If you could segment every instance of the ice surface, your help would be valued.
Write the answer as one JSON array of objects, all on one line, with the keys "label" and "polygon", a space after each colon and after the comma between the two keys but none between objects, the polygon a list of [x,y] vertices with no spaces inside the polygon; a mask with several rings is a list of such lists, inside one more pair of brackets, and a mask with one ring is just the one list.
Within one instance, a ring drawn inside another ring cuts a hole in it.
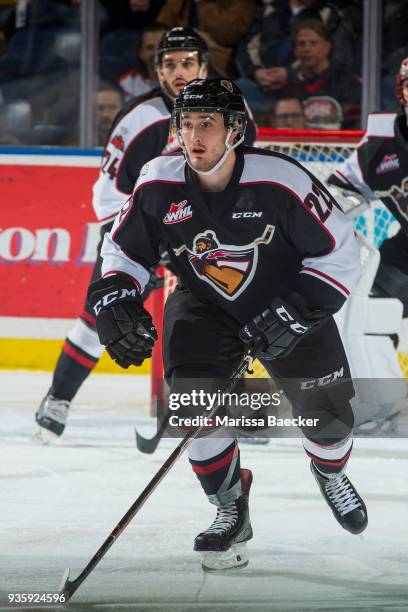
[{"label": "ice surface", "polygon": [[[181,459],[74,596],[67,609],[81,610],[230,611],[367,610],[408,610],[408,440],[357,440],[347,473],[367,502],[370,526],[362,536],[353,536],[339,527],[318,491],[299,440],[272,440],[268,446],[241,446],[242,465],[254,471],[254,483],[251,495],[251,514],[255,537],[249,544],[250,563],[247,568],[220,575],[202,573],[199,555],[192,550],[193,537],[213,520],[214,508],[207,503],[185,457]],[[175,445],[173,440],[164,440],[154,455],[141,455],[134,444],[134,425],[145,435],[154,435],[154,422],[148,415],[149,382],[147,378],[94,375],[84,385],[75,402],[66,432],[57,446],[41,446],[31,440],[34,413],[50,381],[49,373],[4,372],[0,372],[0,477],[1,483],[0,506],[0,610],[8,609],[4,602],[7,591],[55,591],[65,568],[71,567],[71,579],[77,576],[133,502]]]}]

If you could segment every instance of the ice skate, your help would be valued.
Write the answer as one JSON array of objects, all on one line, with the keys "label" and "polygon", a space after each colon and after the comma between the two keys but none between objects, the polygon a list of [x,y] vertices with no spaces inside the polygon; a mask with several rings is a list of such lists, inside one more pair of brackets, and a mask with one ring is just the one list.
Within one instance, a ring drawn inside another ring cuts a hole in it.
[{"label": "ice skate", "polygon": [[252,538],[253,534],[249,516],[248,498],[252,480],[252,474],[250,470],[243,469],[241,472],[242,494],[237,500],[225,506],[217,508],[217,515],[211,526],[195,538],[194,545],[194,550],[202,553],[202,566],[205,571],[216,571],[247,566],[249,561],[246,552],[246,542]]},{"label": "ice skate", "polygon": [[318,470],[311,460],[311,470],[318,484],[323,496],[330,507],[336,519],[344,529],[354,534],[358,534],[364,531],[368,523],[367,509],[363,501],[345,474],[325,476]]},{"label": "ice skate", "polygon": [[33,436],[44,444],[48,444],[58,439],[62,434],[65,428],[68,412],[70,405],[69,401],[55,398],[51,395],[47,394],[42,401],[38,410],[35,416],[35,419],[39,427]]}]

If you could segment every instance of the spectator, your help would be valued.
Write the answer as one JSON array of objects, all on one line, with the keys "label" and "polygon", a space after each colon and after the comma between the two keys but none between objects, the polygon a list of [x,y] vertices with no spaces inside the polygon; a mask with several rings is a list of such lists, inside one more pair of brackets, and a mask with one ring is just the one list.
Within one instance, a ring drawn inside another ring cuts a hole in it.
[{"label": "spectator", "polygon": [[159,12],[165,0],[100,0],[109,13],[109,25],[110,29],[133,29],[141,31],[149,27],[153,26],[157,18]]},{"label": "spectator", "polygon": [[[51,28],[67,30],[80,30],[80,4],[81,0],[16,0],[14,4],[2,19],[2,28],[8,38],[14,34],[17,30],[34,27],[45,28]],[[97,0],[96,7],[100,29],[104,30],[108,22],[108,11],[101,5],[104,3]]]},{"label": "spectator", "polygon": [[106,143],[112,123],[116,116],[122,108],[123,104],[123,94],[121,90],[108,83],[101,83],[96,96],[96,110],[98,146],[104,146]]},{"label": "spectator", "polygon": [[276,104],[274,115],[274,124],[276,128],[297,129],[305,129],[305,117],[302,103],[297,97],[289,97],[287,98],[281,98]]},{"label": "spectator", "polygon": [[236,72],[234,57],[235,53],[235,47],[247,32],[255,12],[256,0],[167,0],[160,12],[157,21],[169,28],[179,26],[196,28],[207,43],[209,50],[209,67],[211,72],[219,76],[229,78],[235,78]]},{"label": "spectator", "polygon": [[255,113],[270,113],[287,79],[287,69],[294,60],[292,45],[291,32],[294,27],[306,19],[317,18],[325,23],[333,41],[332,55],[336,62],[353,65],[353,31],[351,20],[337,7],[323,0],[270,0],[259,6],[249,32],[238,48],[237,63],[242,78],[237,82]]},{"label": "spectator", "polygon": [[[36,125],[33,136],[36,144],[60,144],[66,146],[77,146],[79,141],[79,123],[78,100],[76,100],[77,107],[66,104],[67,95],[47,109],[42,122]],[[101,81],[95,96],[96,141],[94,146],[104,146],[108,137],[113,120],[122,108],[123,104],[123,92],[114,84]]]},{"label": "spectator", "polygon": [[[388,69],[390,74],[395,78],[395,73],[399,68],[398,59],[395,63],[395,59],[398,57],[400,63],[405,56],[402,51],[407,44],[408,5],[406,0],[387,0],[384,4],[383,8],[382,25],[382,41],[381,48],[383,60]],[[395,53],[397,53],[391,67],[388,65],[387,59]]]},{"label": "spectator", "polygon": [[158,44],[165,30],[164,26],[158,25],[149,26],[142,34],[139,43],[138,55],[134,68],[120,75],[117,80],[118,84],[127,96],[138,96],[143,94],[158,86],[158,84],[154,61],[155,52]]},{"label": "spectator", "polygon": [[361,84],[357,76],[351,73],[349,69],[329,60],[331,45],[329,35],[323,23],[318,20],[306,20],[294,28],[293,37],[294,52],[297,60],[289,74],[288,87],[293,87],[299,98],[303,101],[306,120],[306,127],[321,129],[351,129],[360,127],[360,112]]}]

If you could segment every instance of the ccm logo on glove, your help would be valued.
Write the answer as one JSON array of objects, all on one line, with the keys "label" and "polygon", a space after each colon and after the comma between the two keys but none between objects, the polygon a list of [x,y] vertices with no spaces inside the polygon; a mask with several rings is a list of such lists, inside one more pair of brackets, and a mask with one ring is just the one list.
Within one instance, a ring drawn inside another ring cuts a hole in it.
[{"label": "ccm logo on glove", "polygon": [[274,299],[271,305],[245,325],[238,336],[261,358],[270,359],[283,358],[290,354],[300,340],[306,335],[319,328],[327,320],[328,313],[321,310],[310,309],[302,296],[293,292],[283,299],[278,297]]},{"label": "ccm logo on glove", "polygon": [[141,295],[131,278],[121,272],[92,282],[88,292],[88,301],[96,315],[96,327],[100,341],[105,347],[111,358],[120,366],[124,368],[134,365],[141,365],[142,361],[151,356],[152,350],[157,334],[150,315],[143,307]]},{"label": "ccm logo on glove", "polygon": [[136,299],[139,294],[136,288],[130,289],[131,290],[124,288],[120,290],[116,290],[106,294],[92,306],[96,316],[99,314],[102,308],[107,306],[118,300],[124,300],[128,298],[132,298]]},{"label": "ccm logo on glove", "polygon": [[294,320],[295,322],[289,325],[290,329],[295,333],[300,335],[305,333],[311,326],[306,327],[298,322],[297,323],[292,315],[282,306],[276,308],[275,312],[278,317],[283,321],[289,323]]}]

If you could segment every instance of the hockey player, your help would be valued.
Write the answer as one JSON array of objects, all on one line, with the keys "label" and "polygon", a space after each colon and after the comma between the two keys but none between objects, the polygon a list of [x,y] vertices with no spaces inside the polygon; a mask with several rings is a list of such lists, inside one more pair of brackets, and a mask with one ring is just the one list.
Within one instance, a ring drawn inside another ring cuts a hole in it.
[{"label": "hockey player", "polygon": [[[340,525],[353,534],[362,532],[367,526],[367,512],[363,501],[344,472],[352,447],[352,412],[349,401],[353,393],[346,356],[332,314],[340,308],[359,277],[359,251],[351,226],[331,195],[315,177],[295,161],[281,154],[243,146],[246,122],[242,95],[230,80],[199,79],[188,84],[175,102],[174,120],[183,152],[156,158],[143,167],[132,197],[123,207],[103,245],[102,279],[91,285],[89,295],[100,339],[113,359],[123,367],[140,363],[149,355],[156,336],[152,321],[142,304],[141,295],[149,277],[149,268],[159,260],[158,244],[164,239],[169,246],[169,257],[182,282],[165,303],[163,354],[165,375],[173,391],[186,379],[228,379],[249,345],[261,344],[260,360],[286,392],[296,414],[316,418],[316,427],[302,427],[305,451],[311,459],[311,469],[323,496]],[[203,553],[203,566],[207,569],[223,569],[247,564],[242,545],[253,536],[247,506],[252,473],[241,469],[237,440],[212,435],[192,440],[188,457],[209,501],[217,506],[216,518],[210,527],[195,538],[194,549]]]},{"label": "hockey player", "polygon": [[[402,61],[395,83],[396,96],[401,106],[401,113],[373,113],[369,115],[366,133],[353,154],[347,160],[329,179],[329,183],[348,191],[360,193],[367,201],[380,198],[385,206],[401,225],[396,235],[385,240],[380,247],[380,261],[368,299],[369,308],[376,309],[377,298],[397,298],[403,304],[403,316],[408,318],[408,57]],[[401,409],[406,405],[406,391],[397,357],[398,331],[402,321],[395,306],[395,300],[388,299],[388,310],[382,309],[382,317],[377,317],[376,334],[362,332],[360,337],[354,334],[345,340],[354,377],[359,380],[358,394],[360,398],[358,415],[355,430],[362,434],[396,432]],[[394,380],[392,385],[385,385],[380,379]],[[395,322],[394,333],[388,329]],[[371,379],[369,386],[361,381]],[[366,355],[372,355],[376,358],[367,359]],[[354,307],[351,311],[355,315],[357,311]]]},{"label": "hockey player", "polygon": [[408,317],[408,57],[402,61],[395,83],[396,95],[401,106],[400,114],[388,113],[373,113],[369,115],[366,133],[355,151],[334,175],[329,178],[329,182],[344,189],[361,193],[367,200],[380,199],[400,224],[400,229],[396,235],[385,240],[380,248],[381,260],[373,288],[376,295],[394,297],[400,299],[404,306],[404,317]]},{"label": "hockey player", "polygon": [[[114,121],[103,155],[99,177],[94,186],[93,205],[97,217],[101,224],[101,238],[111,229],[114,218],[131,194],[140,170],[147,161],[165,151],[178,146],[169,131],[172,106],[176,97],[189,80],[207,75],[207,47],[205,42],[194,30],[185,28],[174,28],[163,35],[158,48],[155,62],[161,86],[140,97],[130,100]],[[38,435],[43,442],[48,442],[63,433],[71,401],[86,378],[96,365],[104,350],[98,339],[95,327],[95,318],[86,301],[84,309],[67,336],[54,371],[52,383],[36,414],[36,420],[39,426]],[[91,281],[99,278],[101,265],[100,251],[101,241]],[[152,275],[152,284],[156,278]]]},{"label": "hockey player", "polygon": [[[208,49],[205,42],[195,30],[187,28],[174,28],[164,34],[159,44],[155,59],[156,70],[161,87],[129,101],[113,123],[109,139],[104,151],[99,178],[94,186],[93,206],[97,217],[101,224],[101,238],[111,229],[114,218],[131,194],[140,170],[146,162],[159,154],[179,147],[170,130],[171,111],[176,97],[190,79],[207,76]],[[42,402],[36,414],[36,420],[39,425],[39,435],[44,442],[63,434],[70,404],[81,385],[97,363],[104,350],[95,331],[95,319],[86,302],[83,311],[68,334],[56,366],[51,387]],[[256,126],[246,105],[249,127],[245,142],[252,145],[256,136]],[[97,259],[91,280],[99,279],[101,262],[99,245]],[[152,273],[144,298],[154,288],[157,277]]]}]

